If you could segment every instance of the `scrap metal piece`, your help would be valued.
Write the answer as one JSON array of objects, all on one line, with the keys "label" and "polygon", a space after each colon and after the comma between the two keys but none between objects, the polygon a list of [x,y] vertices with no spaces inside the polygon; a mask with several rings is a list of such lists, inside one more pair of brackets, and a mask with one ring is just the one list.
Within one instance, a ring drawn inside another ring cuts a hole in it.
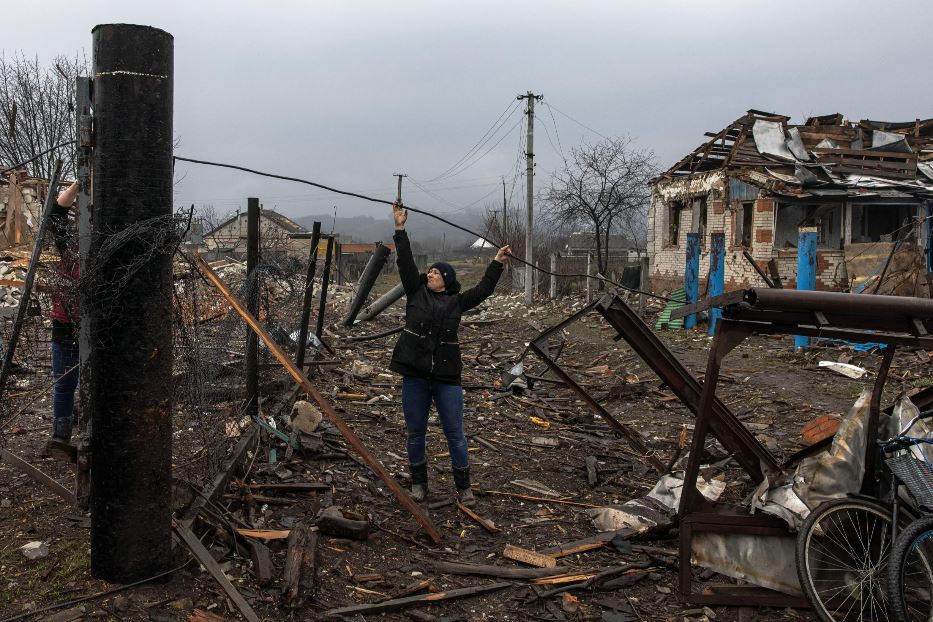
[{"label": "scrap metal piece", "polygon": [[0,449],[0,460],[18,469],[36,482],[44,486],[61,497],[67,502],[72,505],[76,505],[76,498],[73,492],[37,468],[13,453],[5,449]]}]

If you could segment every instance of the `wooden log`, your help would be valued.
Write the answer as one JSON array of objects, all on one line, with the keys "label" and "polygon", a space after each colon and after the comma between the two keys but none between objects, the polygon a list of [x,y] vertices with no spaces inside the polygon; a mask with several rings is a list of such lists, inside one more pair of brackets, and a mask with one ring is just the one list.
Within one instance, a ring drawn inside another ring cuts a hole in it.
[{"label": "wooden log", "polygon": [[195,254],[195,259],[200,270],[214,285],[237,312],[267,345],[270,351],[286,368],[295,380],[299,382],[312,400],[318,405],[324,415],[340,432],[344,438],[366,463],[382,480],[404,508],[409,511],[436,545],[442,541],[441,533],[424,511],[410,496],[367,448],[362,441],[337,414],[332,405],[327,402],[302,371],[298,369],[285,353],[232,293],[200,255]]},{"label": "wooden log", "polygon": [[302,607],[308,598],[313,596],[316,587],[318,531],[305,523],[300,522],[295,525],[289,538],[283,582],[282,598],[286,606],[293,609]]},{"label": "wooden log", "polygon": [[321,532],[327,535],[344,538],[348,538],[360,540],[366,540],[369,535],[369,521],[363,520],[356,520],[345,517],[340,510],[336,506],[331,506],[323,510],[316,524]]},{"label": "wooden log", "polygon": [[504,589],[513,585],[511,582],[499,582],[491,584],[457,589],[444,592],[432,593],[385,601],[377,603],[358,605],[329,610],[323,613],[324,619],[333,620],[357,614],[372,614],[393,611],[407,607],[422,604],[426,604],[484,594]]},{"label": "wooden log", "polygon": [[263,544],[258,542],[252,542],[250,552],[253,572],[260,586],[265,586],[271,583],[274,576],[274,569],[269,548]]},{"label": "wooden log", "polygon": [[185,544],[200,564],[217,582],[232,602],[248,622],[260,622],[259,617],[245,599],[232,584],[209,552],[191,530],[179,521],[172,520],[174,531]]},{"label": "wooden log", "polygon": [[556,567],[556,558],[538,553],[530,550],[514,546],[510,544],[506,544],[502,554],[506,558],[524,563],[541,568],[552,568]]}]

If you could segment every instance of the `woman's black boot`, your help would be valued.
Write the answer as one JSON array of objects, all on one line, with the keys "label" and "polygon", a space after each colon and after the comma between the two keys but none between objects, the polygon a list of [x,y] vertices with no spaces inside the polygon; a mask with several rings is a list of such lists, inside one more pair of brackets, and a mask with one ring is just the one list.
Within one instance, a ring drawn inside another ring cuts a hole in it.
[{"label": "woman's black boot", "polygon": [[470,477],[470,467],[462,468],[453,467],[453,474],[459,502],[467,507],[472,507],[476,505],[476,500],[471,490]]},{"label": "woman's black boot", "polygon": [[427,462],[416,465],[412,464],[410,466],[411,481],[412,479],[411,495],[414,500],[418,502],[422,501],[427,497],[428,487]]}]

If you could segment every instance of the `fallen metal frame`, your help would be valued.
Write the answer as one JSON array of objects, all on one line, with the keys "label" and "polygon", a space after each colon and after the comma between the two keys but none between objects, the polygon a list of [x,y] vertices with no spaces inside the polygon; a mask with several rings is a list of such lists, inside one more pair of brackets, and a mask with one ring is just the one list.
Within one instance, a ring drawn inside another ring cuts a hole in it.
[{"label": "fallen metal frame", "polygon": [[902,345],[933,349],[933,337],[928,336],[933,327],[933,301],[900,297],[770,289],[750,289],[743,292],[741,302],[725,305],[710,350],[678,514],[680,521],[680,551],[679,590],[681,599],[689,603],[704,604],[808,607],[805,599],[757,587],[736,591],[732,585],[721,589],[706,585],[701,593],[694,592],[690,563],[693,536],[700,531],[765,536],[794,537],[785,522],[773,516],[755,515],[707,501],[697,489],[701,451],[716,421],[716,389],[723,358],[753,334],[801,335],[821,337],[837,337],[859,342],[875,342],[888,344],[881,363],[871,397],[866,448],[866,473],[862,493],[871,494],[874,490],[876,465],[875,448],[881,395],[896,345]]},{"label": "fallen metal frame", "polygon": [[[529,343],[529,349],[541,358],[550,369],[581,397],[594,412],[598,414],[630,441],[634,449],[642,454],[660,474],[667,469],[643,444],[637,432],[615,418],[563,369],[549,353],[548,338],[580,319],[595,308],[618,333],[615,339],[624,339],[643,360],[696,415],[699,411],[702,385],[658,338],[652,330],[617,293],[608,293],[602,298],[584,307],[558,324],[544,331]],[[756,483],[763,481],[762,464],[767,470],[779,471],[779,463],[718,398],[713,405],[716,419],[712,426],[714,434],[726,449],[735,454],[737,461],[749,472]]]}]

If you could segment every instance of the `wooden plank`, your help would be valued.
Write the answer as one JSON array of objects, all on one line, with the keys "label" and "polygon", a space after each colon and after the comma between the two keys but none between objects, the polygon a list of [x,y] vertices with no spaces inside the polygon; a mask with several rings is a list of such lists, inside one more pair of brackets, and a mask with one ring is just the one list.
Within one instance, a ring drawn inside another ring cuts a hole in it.
[{"label": "wooden plank", "polygon": [[246,454],[249,447],[254,444],[259,432],[258,427],[252,426],[247,434],[242,435],[233,452],[213,479],[181,515],[180,521],[189,528],[202,507],[209,503],[217,500],[227,488],[235,470]]},{"label": "wooden plank", "polygon": [[538,552],[557,558],[585,551],[596,549],[605,546],[615,537],[619,535],[627,537],[634,535],[639,532],[629,528],[623,528],[615,531],[603,532],[594,536],[548,548],[543,549]]},{"label": "wooden plank", "polygon": [[324,619],[332,620],[356,614],[372,614],[393,611],[407,607],[422,604],[426,604],[484,594],[504,589],[513,585],[510,581],[457,589],[444,592],[432,593],[385,601],[377,603],[358,605],[329,610],[323,613]]},{"label": "wooden plank", "polygon": [[40,470],[18,456],[5,449],[0,449],[0,458],[4,462],[12,466],[17,468],[36,482],[44,486],[59,495],[67,502],[72,505],[76,505],[76,498],[73,492]]},{"label": "wooden plank", "polygon": [[14,280],[0,279],[0,286],[13,287],[21,287],[25,286],[25,281]]},{"label": "wooden plank", "polygon": [[541,568],[552,568],[556,567],[556,559],[552,556],[542,554],[526,549],[514,546],[510,544],[506,544],[502,554],[506,558],[524,563]]},{"label": "wooden plank", "polygon": [[423,528],[431,540],[436,544],[442,542],[442,537],[438,529],[424,511],[397,482],[374,455],[365,446],[362,441],[339,416],[331,405],[311,383],[306,375],[302,373],[249,312],[206,263],[200,255],[196,253],[195,259],[200,270],[215,286],[250,327],[266,344],[272,353],[301,385],[310,398],[317,404],[322,412],[363,460],[382,480],[403,506]]},{"label": "wooden plank", "polygon": [[248,529],[244,529],[236,529],[236,533],[244,537],[261,539],[265,540],[288,539],[291,532],[290,530],[270,530]]},{"label": "wooden plank", "polygon": [[231,583],[209,552],[191,530],[179,521],[173,520],[173,527],[175,532],[187,546],[193,555],[201,565],[217,582],[232,602],[248,622],[260,622],[260,619],[250,605]]},{"label": "wooden plank", "polygon": [[501,530],[495,526],[493,522],[481,516],[461,503],[457,503],[457,507],[464,513],[484,528],[488,533],[499,533]]}]

